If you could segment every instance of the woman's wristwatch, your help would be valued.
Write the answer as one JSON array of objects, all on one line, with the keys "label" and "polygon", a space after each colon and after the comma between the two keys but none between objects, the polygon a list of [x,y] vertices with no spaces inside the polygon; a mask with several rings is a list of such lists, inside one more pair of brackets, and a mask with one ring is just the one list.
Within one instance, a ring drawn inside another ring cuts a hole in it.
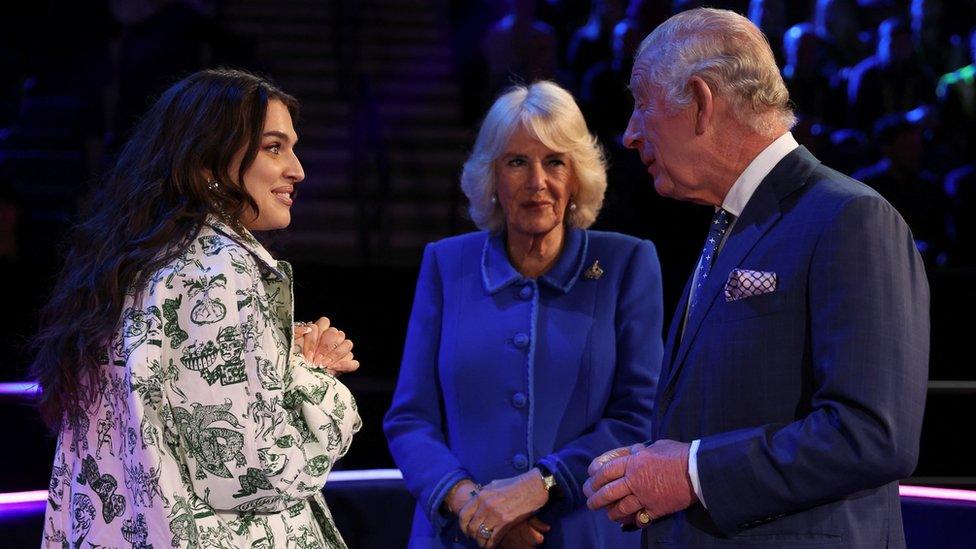
[{"label": "woman's wristwatch", "polygon": [[535,464],[535,467],[538,468],[541,474],[545,489],[549,492],[550,499],[556,498],[561,496],[561,490],[551,470],[541,462]]}]

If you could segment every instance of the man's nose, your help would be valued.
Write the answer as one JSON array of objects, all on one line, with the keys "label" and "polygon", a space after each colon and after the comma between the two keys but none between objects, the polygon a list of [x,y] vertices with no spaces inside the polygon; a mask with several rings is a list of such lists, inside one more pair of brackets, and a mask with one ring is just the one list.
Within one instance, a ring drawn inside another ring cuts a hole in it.
[{"label": "man's nose", "polygon": [[627,148],[635,149],[639,148],[640,138],[638,130],[637,112],[631,114],[628,125],[623,136],[623,145]]}]

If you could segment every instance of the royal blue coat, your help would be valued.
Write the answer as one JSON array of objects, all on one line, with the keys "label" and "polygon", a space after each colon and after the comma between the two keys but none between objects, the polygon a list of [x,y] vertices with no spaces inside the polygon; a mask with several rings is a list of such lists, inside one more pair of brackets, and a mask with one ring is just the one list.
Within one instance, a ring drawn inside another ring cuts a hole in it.
[{"label": "royal blue coat", "polygon": [[588,511],[582,489],[589,461],[606,450],[650,439],[654,396],[663,352],[661,274],[655,249],[652,243],[613,233],[568,229],[563,250],[555,265],[537,280],[521,276],[508,261],[503,236],[478,231],[427,245],[423,259],[397,388],[384,424],[392,455],[403,473],[406,485],[418,501],[411,537],[411,547],[472,546],[458,530],[456,521],[442,510],[442,501],[453,484],[467,477],[481,484],[518,475],[540,462],[553,472],[562,495],[538,515],[553,528],[546,536],[548,547],[624,547],[640,545],[638,536],[624,533],[602,513]]}]

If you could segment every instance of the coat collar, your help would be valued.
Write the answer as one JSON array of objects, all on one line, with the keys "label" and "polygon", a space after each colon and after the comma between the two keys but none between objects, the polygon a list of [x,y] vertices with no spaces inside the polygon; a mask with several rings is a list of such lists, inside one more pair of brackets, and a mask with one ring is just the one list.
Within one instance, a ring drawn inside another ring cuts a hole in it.
[{"label": "coat collar", "polygon": [[[563,248],[558,259],[551,269],[543,275],[538,280],[565,294],[571,289],[583,269],[588,247],[588,232],[578,228],[569,228],[566,232]],[[490,295],[516,282],[528,280],[513,267],[508,259],[504,232],[487,234],[482,253],[481,269],[484,288]]]},{"label": "coat collar", "polygon": [[285,273],[278,261],[274,259],[258,240],[254,237],[252,233],[246,229],[242,228],[243,234],[239,233],[217,217],[212,215],[208,215],[204,223],[215,231],[227,237],[242,247],[253,255],[259,262],[264,267],[272,273],[279,279],[286,278]]}]

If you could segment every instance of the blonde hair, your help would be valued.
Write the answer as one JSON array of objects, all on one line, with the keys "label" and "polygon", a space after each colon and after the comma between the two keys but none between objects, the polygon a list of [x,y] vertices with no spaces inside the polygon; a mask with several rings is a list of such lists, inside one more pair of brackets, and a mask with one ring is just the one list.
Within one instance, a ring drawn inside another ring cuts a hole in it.
[{"label": "blonde hair", "polygon": [[504,226],[504,214],[498,204],[491,202],[496,192],[495,162],[504,152],[511,137],[520,126],[536,139],[553,151],[566,154],[580,187],[572,199],[577,206],[575,211],[568,211],[565,217],[567,226],[586,228],[594,223],[602,205],[606,188],[606,164],[600,144],[589,132],[582,114],[571,94],[556,84],[548,81],[540,81],[528,86],[514,86],[497,99],[485,117],[470,156],[464,165],[461,180],[461,186],[470,203],[469,214],[478,228],[495,232]]},{"label": "blonde hair", "polygon": [[783,127],[790,128],[797,122],[789,102],[789,95],[768,42],[760,30],[747,18],[728,10],[699,8],[679,13],[664,22],[642,41],[635,56],[645,70],[644,76],[636,84],[646,96],[652,87],[663,92],[665,105],[672,114],[690,104],[692,97],[687,85],[691,76],[698,76],[730,102],[733,114],[738,121],[747,125],[761,135],[771,136]]}]

